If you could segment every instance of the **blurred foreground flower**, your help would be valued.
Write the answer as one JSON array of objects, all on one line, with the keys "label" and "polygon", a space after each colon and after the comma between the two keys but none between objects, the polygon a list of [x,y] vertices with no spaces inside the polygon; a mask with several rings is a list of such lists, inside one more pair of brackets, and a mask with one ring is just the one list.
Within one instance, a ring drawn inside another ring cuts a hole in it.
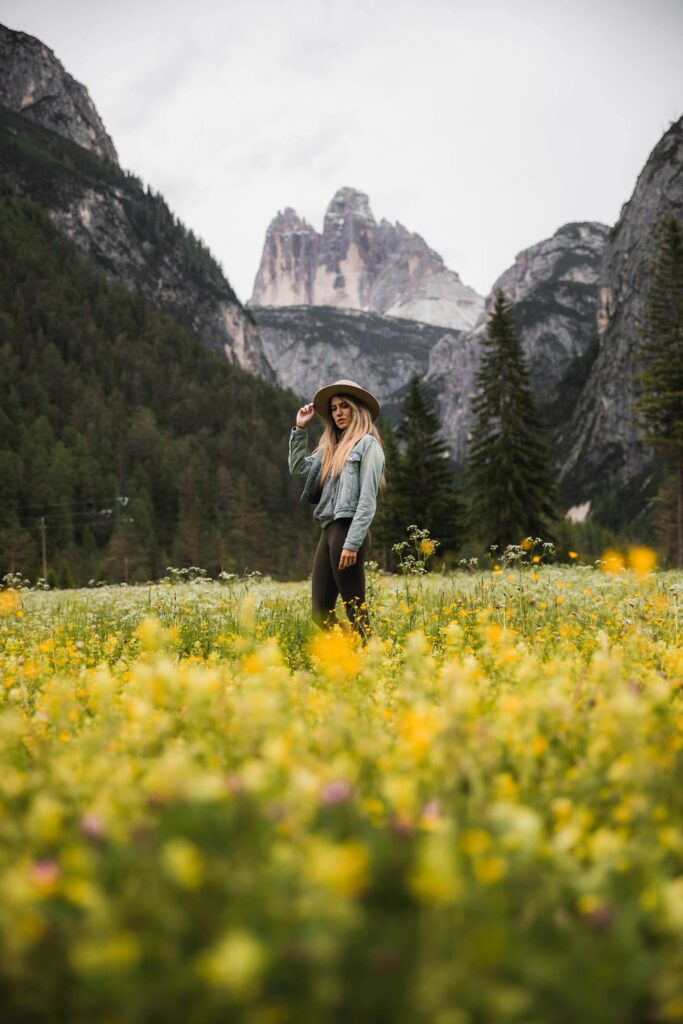
[{"label": "blurred foreground flower", "polygon": [[368,874],[368,850],[361,842],[353,840],[337,844],[318,837],[312,837],[309,844],[309,853],[306,874],[312,881],[341,895],[350,897],[354,896],[366,886]]},{"label": "blurred foreground flower", "polygon": [[642,577],[650,573],[656,567],[657,557],[655,551],[647,547],[641,546],[636,546],[628,548],[628,565],[638,576]]},{"label": "blurred foreground flower", "polygon": [[261,943],[246,930],[233,929],[224,936],[214,948],[200,955],[198,962],[198,971],[205,981],[213,986],[228,990],[233,997],[242,1000],[250,999],[258,993],[261,977],[265,964],[265,954]]},{"label": "blurred foreground flower", "polygon": [[332,680],[340,681],[354,676],[359,672],[361,665],[361,657],[351,636],[336,630],[329,630],[316,635],[311,642],[310,651],[313,663],[322,673]]},{"label": "blurred foreground flower", "polygon": [[8,589],[9,590],[0,591],[0,616],[12,615],[19,605],[19,599],[17,594],[14,590]]},{"label": "blurred foreground flower", "polygon": [[621,553],[615,549],[608,549],[602,554],[601,566],[604,571],[612,573],[620,573],[624,571],[625,567],[625,562]]},{"label": "blurred foreground flower", "polygon": [[168,638],[168,632],[156,618],[152,617],[146,617],[140,623],[135,631],[134,635],[139,639],[143,650],[151,652],[158,650],[163,647]]}]

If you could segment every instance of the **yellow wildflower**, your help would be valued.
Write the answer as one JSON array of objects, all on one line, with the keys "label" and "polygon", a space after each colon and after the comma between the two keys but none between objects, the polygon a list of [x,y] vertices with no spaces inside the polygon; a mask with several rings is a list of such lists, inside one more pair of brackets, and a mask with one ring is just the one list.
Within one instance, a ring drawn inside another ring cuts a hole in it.
[{"label": "yellow wildflower", "polygon": [[361,665],[361,658],[352,638],[336,630],[332,630],[319,633],[313,639],[310,650],[312,660],[322,673],[332,680],[339,681],[353,677],[359,672]]},{"label": "yellow wildflower", "polygon": [[655,551],[647,547],[639,546],[635,546],[628,549],[628,564],[639,577],[643,577],[649,573],[655,568],[657,557]]},{"label": "yellow wildflower", "polygon": [[342,895],[352,897],[365,887],[367,880],[368,852],[365,846],[356,840],[336,844],[316,837],[311,842],[307,867],[308,877],[316,883]]},{"label": "yellow wildflower", "polygon": [[603,553],[602,560],[602,567],[606,572],[615,573],[619,573],[623,571],[625,567],[624,559],[621,553],[614,549],[608,549]]},{"label": "yellow wildflower", "polygon": [[199,974],[211,985],[228,990],[237,999],[249,999],[258,993],[261,977],[265,964],[265,954],[262,944],[249,932],[243,929],[232,929],[214,947],[200,955],[197,964]]},{"label": "yellow wildflower", "polygon": [[456,869],[452,840],[449,835],[433,834],[425,838],[420,845],[416,867],[410,879],[410,887],[419,900],[426,904],[440,905],[453,903],[462,892],[461,880]]},{"label": "yellow wildflower", "polygon": [[0,591],[0,616],[6,616],[12,614],[18,606],[19,600],[17,593],[11,589]]},{"label": "yellow wildflower", "polygon": [[397,731],[403,739],[414,757],[419,758],[430,749],[433,740],[440,730],[439,717],[435,708],[429,705],[421,707],[414,707],[404,712],[397,721]]},{"label": "yellow wildflower", "polygon": [[505,862],[501,857],[493,855],[494,856],[487,856],[474,861],[474,871],[475,875],[479,881],[486,885],[493,884],[505,876],[506,872],[506,866]]},{"label": "yellow wildflower", "polygon": [[162,850],[162,861],[164,869],[167,875],[180,886],[187,889],[196,889],[201,885],[203,878],[203,859],[199,850],[194,844],[182,838],[178,837],[166,842]]}]

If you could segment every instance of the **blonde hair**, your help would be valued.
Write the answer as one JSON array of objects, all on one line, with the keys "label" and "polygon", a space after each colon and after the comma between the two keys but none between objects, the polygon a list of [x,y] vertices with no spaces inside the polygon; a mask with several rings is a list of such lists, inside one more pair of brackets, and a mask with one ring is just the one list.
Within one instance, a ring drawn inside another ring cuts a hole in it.
[{"label": "blonde hair", "polygon": [[[335,476],[340,473],[345,461],[354,445],[366,434],[372,435],[384,450],[382,438],[374,424],[368,407],[362,400],[341,391],[329,399],[343,397],[350,406],[350,422],[343,432],[338,429],[331,416],[326,421],[324,431],[314,451],[322,453],[320,484],[323,484],[328,475]],[[379,487],[386,486],[385,474],[382,470]]]}]

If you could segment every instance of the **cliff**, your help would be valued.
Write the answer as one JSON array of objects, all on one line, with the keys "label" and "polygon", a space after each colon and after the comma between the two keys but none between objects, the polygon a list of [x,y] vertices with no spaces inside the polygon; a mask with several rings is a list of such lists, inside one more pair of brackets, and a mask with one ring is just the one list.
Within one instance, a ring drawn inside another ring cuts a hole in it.
[{"label": "cliff", "polygon": [[374,220],[367,194],[351,188],[342,188],[336,193],[327,209],[321,235],[289,206],[274,218],[267,231],[262,257],[249,306],[325,305],[388,315],[458,330],[467,329],[474,325],[483,307],[483,299],[472,289],[464,285],[457,274],[446,267],[442,258],[418,235],[409,231],[402,224]]},{"label": "cliff", "polygon": [[162,310],[173,314],[210,347],[250,372],[272,382],[275,376],[265,356],[254,320],[238,299],[217,262],[200,240],[174,217],[163,198],[117,165],[116,153],[85,88],[68,75],[51,50],[35,38],[0,26],[0,57],[3,68],[0,95],[0,167],[18,193],[44,207],[56,225],[107,276]]},{"label": "cliff", "polygon": [[622,209],[619,220],[609,234],[600,266],[597,294],[597,317],[598,339],[597,354],[574,410],[567,431],[569,448],[562,472],[565,487],[572,492],[577,502],[588,500],[608,485],[627,486],[632,479],[645,473],[652,460],[651,451],[641,442],[634,407],[637,385],[636,378],[641,369],[639,351],[650,279],[656,253],[658,225],[671,214],[683,220],[683,117],[669,128],[654,148],[637,180],[632,196]]},{"label": "cliff", "polygon": [[52,50],[36,38],[24,33],[13,31],[0,24],[0,103],[28,120],[54,131],[84,148],[107,160],[118,162],[115,148],[85,87],[68,74]]}]

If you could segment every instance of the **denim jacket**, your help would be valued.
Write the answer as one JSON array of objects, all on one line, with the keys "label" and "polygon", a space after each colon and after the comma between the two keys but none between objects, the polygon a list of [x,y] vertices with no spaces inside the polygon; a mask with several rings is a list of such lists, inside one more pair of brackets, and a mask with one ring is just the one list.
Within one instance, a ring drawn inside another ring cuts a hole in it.
[{"label": "denim jacket", "polygon": [[[357,551],[365,538],[375,513],[377,492],[385,460],[384,453],[381,446],[373,435],[365,434],[352,448],[341,471],[334,509],[334,518],[353,517],[344,544],[345,549]],[[320,451],[307,456],[308,430],[294,426],[291,431],[289,441],[289,473],[307,475],[300,501],[317,504],[321,498],[320,474],[322,459]]]}]

